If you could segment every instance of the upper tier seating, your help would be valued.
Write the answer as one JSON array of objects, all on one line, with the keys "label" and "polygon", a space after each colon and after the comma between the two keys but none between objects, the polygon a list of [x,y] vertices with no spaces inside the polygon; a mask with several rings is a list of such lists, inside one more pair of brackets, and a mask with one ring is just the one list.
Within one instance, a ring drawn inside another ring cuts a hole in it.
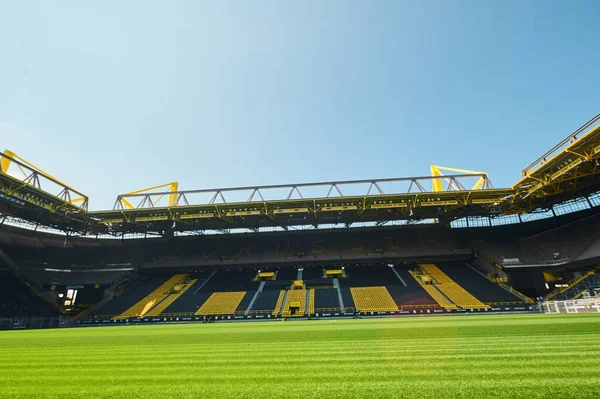
[{"label": "upper tier seating", "polygon": [[221,292],[244,291],[257,291],[260,282],[256,281],[252,281],[256,276],[257,271],[252,269],[248,269],[244,270],[220,270],[215,273],[202,288],[199,292]]},{"label": "upper tier seating", "polygon": [[277,271],[276,277],[276,281],[284,281],[289,283],[293,280],[296,280],[298,272],[297,268],[293,267],[286,267],[284,268],[269,270],[264,270],[267,271]]},{"label": "upper tier seating", "polygon": [[303,280],[319,280],[323,279],[323,267],[319,266],[314,266],[316,267],[304,267],[303,270]]},{"label": "upper tier seating", "polygon": [[70,285],[96,285],[94,284],[106,285],[113,282],[129,273],[129,271],[108,271],[82,270],[73,270],[69,272],[47,271],[43,269],[31,268],[21,268],[22,272],[40,286],[59,285],[59,286]]},{"label": "upper tier seating", "polygon": [[374,265],[372,266],[350,267],[345,268],[346,278],[340,278],[339,281],[341,286],[348,287],[356,287],[379,286],[398,284],[399,282],[398,278],[390,267],[382,265]]},{"label": "upper tier seating", "polygon": [[[497,231],[489,231],[480,237],[474,238],[472,244],[476,248],[496,261],[502,263],[504,259],[518,259],[523,264],[539,264],[572,261],[588,257],[597,256],[600,252],[592,249],[600,247],[600,231],[597,227],[600,222],[600,214],[592,215],[581,219],[577,219],[569,223],[533,232],[526,236],[517,236],[518,231],[507,232]],[[559,254],[556,260],[554,254]]]}]

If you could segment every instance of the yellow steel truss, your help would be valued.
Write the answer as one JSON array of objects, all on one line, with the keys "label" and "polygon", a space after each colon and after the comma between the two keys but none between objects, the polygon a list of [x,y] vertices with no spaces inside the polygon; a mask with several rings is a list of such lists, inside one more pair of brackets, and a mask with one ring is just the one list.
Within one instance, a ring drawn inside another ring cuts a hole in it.
[{"label": "yellow steel truss", "polygon": [[[178,188],[178,182],[172,182],[161,185],[159,185],[139,190],[119,195],[118,200],[122,206],[128,209],[133,209],[137,208],[124,198],[124,196],[144,193],[148,193],[155,190],[166,188],[166,191],[162,193],[158,197],[154,202],[154,206],[164,197],[166,193],[173,192],[177,192]],[[170,194],[169,197],[168,206],[171,207],[176,205],[178,196],[177,194]]]},{"label": "yellow steel truss", "polygon": [[[0,172],[4,174],[9,174],[14,177],[29,184],[27,181],[33,174],[38,174],[56,184],[63,186],[63,189],[68,192],[77,194],[78,196],[74,198],[66,197],[65,200],[72,204],[79,204],[87,202],[88,198],[79,192],[45,171],[10,150],[6,149],[0,159]],[[12,164],[16,169],[14,173],[9,173]]]},{"label": "yellow steel truss", "polygon": [[[467,174],[479,174],[481,175],[471,190],[478,190],[484,188],[485,181],[489,178],[486,172],[481,172],[447,167],[435,165],[432,165],[430,168],[432,177],[443,177],[444,175],[441,171],[446,171],[451,172]],[[459,187],[453,187],[453,181],[447,178],[444,179],[440,178],[432,180],[432,191],[436,192],[449,191],[453,189],[458,190],[461,188]],[[445,180],[448,184],[447,188],[448,189],[444,190],[443,184],[443,180]]]}]

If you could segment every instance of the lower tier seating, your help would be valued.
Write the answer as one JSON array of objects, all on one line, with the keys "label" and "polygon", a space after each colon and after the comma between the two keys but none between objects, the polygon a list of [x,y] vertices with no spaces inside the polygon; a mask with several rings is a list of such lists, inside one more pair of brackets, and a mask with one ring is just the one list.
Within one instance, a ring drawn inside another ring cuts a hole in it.
[{"label": "lower tier seating", "polygon": [[308,315],[314,315],[315,313],[315,289],[310,289],[309,292],[309,298],[308,311]]},{"label": "lower tier seating", "polygon": [[126,310],[118,316],[113,317],[113,319],[122,319],[132,317],[142,317],[167,296],[168,296],[175,286],[183,282],[188,276],[187,274],[176,274],[170,278],[148,295]]},{"label": "lower tier seating", "polygon": [[250,313],[258,313],[273,312],[276,306],[280,291],[263,291],[258,293],[258,295],[251,309],[250,308]]},{"label": "lower tier seating", "polygon": [[275,307],[273,311],[273,315],[279,315],[279,314],[281,310],[286,293],[286,291],[285,290],[281,290],[279,293]]},{"label": "lower tier seating", "polygon": [[246,311],[256,293],[256,291],[247,291],[245,295],[239,304],[236,309],[236,312],[239,312]]},{"label": "lower tier seating", "polygon": [[169,294],[161,301],[149,311],[144,316],[157,316],[161,314],[168,307],[173,303],[191,287],[198,280],[192,280],[188,283],[184,284],[178,287],[176,286],[171,294]]},{"label": "lower tier seating", "polygon": [[552,298],[552,300],[563,300],[580,299],[584,297],[585,293],[589,294],[590,296],[594,296],[596,290],[600,288],[600,273],[588,272],[576,279],[564,290]]},{"label": "lower tier seating", "polygon": [[446,309],[453,310],[459,308],[437,289],[434,285],[430,284],[424,284],[422,287],[438,304]]},{"label": "lower tier seating", "polygon": [[162,315],[194,314],[198,311],[198,310],[208,299],[212,293],[205,293],[189,294],[194,291],[194,287],[191,287],[186,293],[182,295],[172,304],[163,311]]},{"label": "lower tier seating", "polygon": [[322,309],[335,310],[340,308],[338,293],[337,289],[316,289],[314,297],[314,306],[316,310]]},{"label": "lower tier seating", "polygon": [[408,277],[413,281],[406,279],[404,280],[412,284],[405,286],[396,285],[392,286],[387,286],[388,291],[400,309],[410,309],[427,307],[428,308],[435,308],[440,306],[420,285],[415,282],[413,278],[409,275]]},{"label": "lower tier seating", "polygon": [[487,303],[516,302],[524,302],[522,298],[508,291],[498,284],[490,280],[473,269],[469,266],[464,264],[456,264],[454,265],[437,265],[440,270],[475,297],[482,302]]},{"label": "lower tier seating", "polygon": [[[287,296],[286,300],[282,314],[283,317],[300,317],[304,315],[306,311],[306,298],[307,290],[303,289],[299,289],[295,290],[289,290]],[[296,309],[293,308],[294,303],[298,303],[299,307]]]},{"label": "lower tier seating", "polygon": [[110,301],[91,312],[92,315],[118,315],[130,308],[142,299],[147,296],[155,290],[165,281],[165,277],[150,276],[148,277],[144,277],[135,283]]},{"label": "lower tier seating", "polygon": [[212,293],[208,299],[199,309],[195,314],[198,315],[223,315],[234,314],[240,303],[246,294],[245,290],[237,292],[218,292]]},{"label": "lower tier seating", "polygon": [[355,309],[355,305],[354,301],[350,288],[345,287],[341,287],[340,290],[342,297],[343,303],[346,310],[350,310]]},{"label": "lower tier seating", "polygon": [[379,286],[377,287],[352,287],[350,289],[356,309],[363,312],[399,311],[399,309],[391,296],[385,286]]},{"label": "lower tier seating", "polygon": [[434,264],[420,264],[421,268],[431,276],[432,276],[436,283],[435,288],[439,289],[446,297],[456,305],[465,308],[481,309],[490,307],[490,306],[480,301],[449,277]]}]

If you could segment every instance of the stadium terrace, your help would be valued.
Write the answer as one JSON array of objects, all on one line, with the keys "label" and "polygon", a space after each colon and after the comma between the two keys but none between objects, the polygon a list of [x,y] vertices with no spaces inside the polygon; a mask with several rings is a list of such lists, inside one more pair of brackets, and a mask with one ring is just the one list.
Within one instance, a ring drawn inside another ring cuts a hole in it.
[{"label": "stadium terrace", "polygon": [[600,282],[597,272],[600,255],[600,114],[524,169],[520,180],[509,188],[494,188],[487,173],[432,165],[429,176],[181,191],[176,182],[119,195],[112,210],[89,211],[89,197],[9,150],[2,153],[0,180],[2,295],[0,327],[4,329],[184,321],[265,320],[466,313],[600,311],[597,300]]}]

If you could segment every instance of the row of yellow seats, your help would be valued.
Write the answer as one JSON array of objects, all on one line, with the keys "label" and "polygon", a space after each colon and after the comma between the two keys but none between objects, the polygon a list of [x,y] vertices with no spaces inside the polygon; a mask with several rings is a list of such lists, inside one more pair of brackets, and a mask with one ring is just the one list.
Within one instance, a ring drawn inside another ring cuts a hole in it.
[{"label": "row of yellow seats", "polygon": [[236,310],[246,293],[244,290],[239,292],[216,292],[211,295],[195,314],[198,315],[210,315],[233,314]]},{"label": "row of yellow seats", "polygon": [[289,290],[288,293],[284,310],[281,315],[285,317],[287,316],[291,316],[291,311],[290,306],[292,302],[299,302],[301,307],[296,311],[295,316],[303,316],[306,310],[306,289],[299,289],[297,290]]},{"label": "row of yellow seats", "polygon": [[453,280],[448,276],[434,264],[424,264],[420,266],[435,279],[438,283],[436,286],[455,304],[464,308],[489,308],[489,306],[480,301]]},{"label": "row of yellow seats", "polygon": [[358,310],[366,312],[385,311],[398,311],[398,308],[396,304],[385,286],[378,286],[376,287],[356,287],[350,288],[351,294],[353,298],[355,306]]},{"label": "row of yellow seats", "polygon": [[113,318],[114,319],[119,319],[131,317],[139,317],[143,316],[153,308],[157,304],[166,297],[173,288],[189,276],[186,274],[176,274],[166,281],[151,293],[135,304],[120,315]]},{"label": "row of yellow seats", "polygon": [[285,296],[285,290],[281,290],[275,307],[272,314],[275,316],[277,316],[281,310],[282,304],[283,304],[283,300]]}]

